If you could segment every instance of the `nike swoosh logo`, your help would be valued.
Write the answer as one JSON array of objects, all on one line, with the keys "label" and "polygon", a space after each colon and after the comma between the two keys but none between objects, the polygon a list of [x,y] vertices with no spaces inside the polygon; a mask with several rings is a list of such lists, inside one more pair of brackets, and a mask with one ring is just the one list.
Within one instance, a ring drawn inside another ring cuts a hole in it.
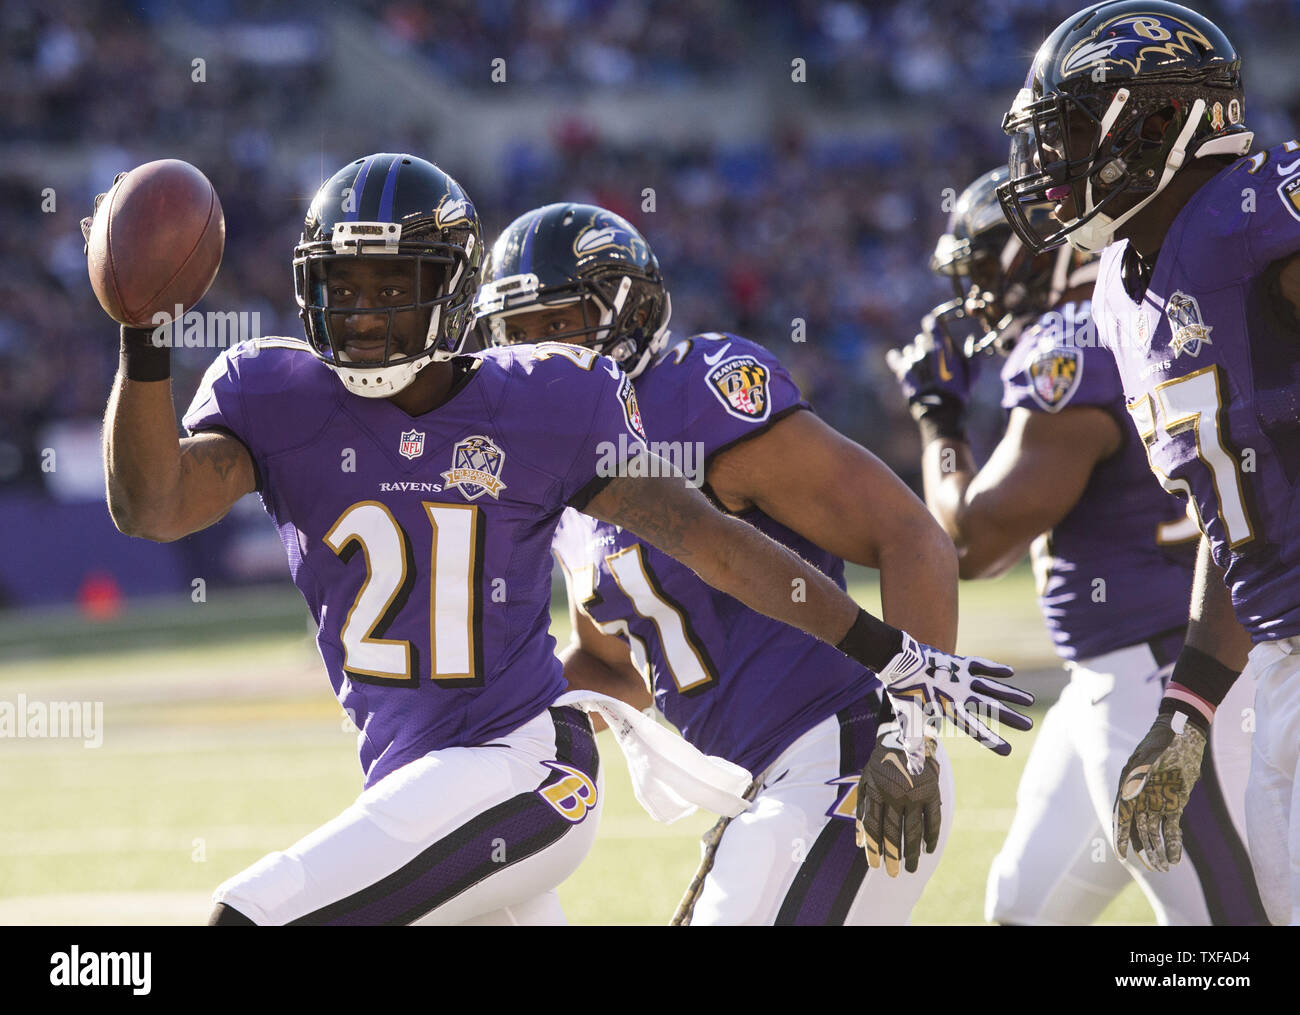
[{"label": "nike swoosh logo", "polygon": [[616,380],[620,379],[621,373],[621,369],[614,363],[611,362],[603,367],[612,378]]},{"label": "nike swoosh logo", "polygon": [[1277,168],[1279,175],[1285,176],[1290,174],[1300,167],[1300,160],[1286,166],[1279,165]]},{"label": "nike swoosh logo", "polygon": [[712,356],[706,354],[702,357],[706,363],[711,366],[716,365],[719,361],[726,353],[730,347],[730,342],[721,350]]}]

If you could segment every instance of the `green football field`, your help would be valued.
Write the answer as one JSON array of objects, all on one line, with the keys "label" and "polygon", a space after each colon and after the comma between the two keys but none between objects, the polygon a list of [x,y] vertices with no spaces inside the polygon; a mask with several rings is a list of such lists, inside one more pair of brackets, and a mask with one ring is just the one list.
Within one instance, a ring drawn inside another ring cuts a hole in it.
[{"label": "green football field", "polygon": [[[191,924],[205,921],[212,888],[268,852],[285,847],[344,808],[360,789],[353,734],[333,696],[307,632],[305,610],[295,591],[210,593],[207,604],[146,604],[94,627],[68,613],[0,619],[0,682],[0,701],[103,702],[102,745],[71,739],[0,738],[0,924]],[[655,824],[634,801],[620,751],[605,732],[599,735],[607,781],[605,813],[595,847],[579,871],[559,889],[569,921],[575,924],[662,924],[668,920],[698,861],[698,837],[713,821],[701,813],[669,826]],[[1014,734],[1014,752],[1003,760],[963,738],[946,738],[957,787],[955,823],[941,864],[912,919],[921,924],[981,924],[986,873],[1013,815],[1016,783],[1035,734]],[[1027,569],[997,582],[962,585],[961,649],[1010,662],[1041,701],[1031,712],[1038,720],[1063,682],[1038,616]],[[1102,923],[1150,923],[1152,911],[1132,885],[1108,907]],[[851,590],[869,609],[879,606],[876,588],[864,571]],[[553,634],[567,641],[568,625],[563,609],[555,610]]]}]

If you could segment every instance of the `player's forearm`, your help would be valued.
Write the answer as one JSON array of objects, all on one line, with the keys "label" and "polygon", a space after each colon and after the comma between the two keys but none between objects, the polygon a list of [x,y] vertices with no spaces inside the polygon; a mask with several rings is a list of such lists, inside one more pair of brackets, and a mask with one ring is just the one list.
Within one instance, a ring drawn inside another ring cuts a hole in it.
[{"label": "player's forearm", "polygon": [[1244,668],[1250,648],[1249,636],[1237,621],[1222,574],[1213,561],[1208,540],[1202,535],[1194,577],[1186,642],[1176,661],[1159,708],[1161,716],[1181,711],[1206,732],[1218,708]]},{"label": "player's forearm", "polygon": [[955,544],[960,545],[963,540],[962,527],[965,493],[977,470],[970,447],[965,441],[947,438],[935,438],[924,447],[922,457],[922,471],[926,507]]},{"label": "player's forearm", "polygon": [[956,546],[959,575],[964,580],[998,577],[1012,567],[1024,554],[1035,533],[1022,537],[1001,500],[1003,491],[995,487],[981,489],[977,482],[978,471],[970,445],[963,440],[936,438],[924,448],[922,464],[927,507]]},{"label": "player's forearm", "polygon": [[955,652],[958,622],[958,557],[951,540],[928,515],[913,524],[905,527],[881,547],[879,561],[883,618],[888,624],[906,631],[919,640],[947,652]]},{"label": "player's forearm", "polygon": [[170,523],[181,491],[181,457],[170,380],[143,382],[126,380],[119,372],[110,395],[103,431],[103,451],[109,511],[118,529],[126,534],[158,540],[172,539]]},{"label": "player's forearm", "polygon": [[563,664],[563,675],[571,690],[588,690],[615,697],[643,711],[653,703],[653,699],[642,678],[629,664],[626,668],[615,667],[582,648],[580,644],[574,642],[561,651],[560,658]]},{"label": "player's forearm", "polygon": [[1198,552],[1191,599],[1186,644],[1212,657],[1229,669],[1239,672],[1244,669],[1252,644],[1248,633],[1237,620],[1233,607],[1230,592],[1225,583],[1223,572],[1214,562],[1208,539],[1202,536]]},{"label": "player's forearm", "polygon": [[833,581],[806,561],[749,524],[718,512],[699,492],[673,477],[656,479],[619,478],[612,481],[585,507],[586,514],[622,527],[692,569],[704,582],[763,614],[796,627],[834,646],[843,638],[857,617],[858,607]]}]

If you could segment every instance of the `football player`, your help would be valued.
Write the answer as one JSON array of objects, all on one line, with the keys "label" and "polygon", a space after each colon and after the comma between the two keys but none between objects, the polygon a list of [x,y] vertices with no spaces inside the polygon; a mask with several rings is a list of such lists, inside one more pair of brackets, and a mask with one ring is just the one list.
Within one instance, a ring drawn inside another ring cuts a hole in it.
[{"label": "football player", "polygon": [[[1128,425],[1118,373],[1110,356],[1097,348],[1088,310],[1097,261],[1067,247],[1034,256],[1024,248],[1003,217],[995,189],[1009,177],[1005,166],[980,176],[961,194],[931,262],[932,269],[952,279],[958,297],[938,308],[912,346],[889,355],[924,437],[923,468],[927,503],[958,546],[962,578],[995,577],[1031,550],[1043,615],[1071,679],[1045,718],[1018,787],[1016,815],[989,873],[985,917],[1012,925],[1091,923],[1132,876],[1136,878],[1161,924],[1259,923],[1263,917],[1241,834],[1250,737],[1235,724],[1218,726],[1203,778],[1186,810],[1190,862],[1171,874],[1152,874],[1131,860],[1122,865],[1106,845],[1115,785],[1125,762],[1146,731],[1182,638],[1198,533],[1180,501],[1165,494],[1149,474],[1144,445]],[[980,347],[1008,354],[1001,373],[1007,429],[986,463],[978,469],[962,426],[972,373],[985,356],[967,357],[959,341],[964,325]]]},{"label": "football player", "polygon": [[[482,250],[476,209],[456,181],[422,158],[385,152],[358,159],[325,182],[311,204],[294,258],[295,293],[308,340],[259,339],[228,349],[211,366],[183,419],[190,436],[176,438],[168,349],[147,331],[124,328],[121,363],[106,413],[104,449],[110,512],[121,531],[156,540],[174,540],[217,521],[239,497],[257,490],[281,534],[293,577],[318,625],[318,645],[339,701],[357,725],[365,788],[353,807],[285,851],[271,854],[218,888],[212,923],[560,922],[554,888],[575,868],[594,838],[601,802],[601,776],[589,719],[575,708],[553,705],[566,689],[549,634],[550,542],[566,503],[636,532],[753,606],[797,625],[894,677],[899,693],[925,696],[934,683],[925,669],[943,665],[970,681],[968,662],[931,649],[860,610],[832,580],[750,526],[728,518],[679,481],[601,473],[605,447],[640,449],[643,437],[630,383],[612,361],[562,344],[458,356],[469,327]],[[792,580],[806,596],[791,598]]]},{"label": "football player", "polygon": [[[1250,154],[1254,136],[1246,126],[1239,56],[1223,32],[1204,16],[1176,4],[1124,2],[1096,5],[1065,21],[1045,40],[1003,125],[1011,137],[1010,178],[999,193],[1009,218],[1026,243],[1043,250],[1061,242],[1102,255],[1092,308],[1102,342],[1117,362],[1132,424],[1146,448],[1151,468],[1165,488],[1191,498],[1203,529],[1186,639],[1150,730],[1126,766],[1116,796],[1113,833],[1121,856],[1130,848],[1162,872],[1178,864],[1189,829],[1180,825],[1213,722],[1254,725],[1246,814],[1252,861],[1267,915],[1274,924],[1300,922],[1300,805],[1296,775],[1300,738],[1300,551],[1297,547],[1300,457],[1300,145],[1294,140]],[[1248,659],[1256,693],[1253,713],[1218,708]],[[1053,222],[1035,225],[1024,209],[1043,200],[1054,202]]]},{"label": "football player", "polygon": [[[922,771],[908,772],[898,723],[884,711],[875,674],[801,633],[757,613],[608,517],[568,510],[553,544],[567,579],[573,634],[563,669],[570,686],[597,689],[644,707],[652,702],[702,751],[740,764],[754,774],[751,809],[706,835],[704,863],[673,921],[680,924],[824,924],[905,922],[942,849],[952,812],[952,778],[936,740],[927,740]],[[873,456],[820,421],[771,352],[732,333],[708,333],[669,343],[669,297],[655,257],[641,233],[620,217],[591,205],[560,203],[527,212],[504,230],[492,249],[475,309],[487,343],[503,347],[551,339],[610,355],[634,378],[638,403],[660,455],[677,463],[725,511],[779,540],[843,585],[844,559],[880,568],[885,616],[937,645],[951,650],[957,632],[954,550],[915,496]],[[868,855],[856,846],[855,814]],[[900,858],[909,873],[897,878]]]}]

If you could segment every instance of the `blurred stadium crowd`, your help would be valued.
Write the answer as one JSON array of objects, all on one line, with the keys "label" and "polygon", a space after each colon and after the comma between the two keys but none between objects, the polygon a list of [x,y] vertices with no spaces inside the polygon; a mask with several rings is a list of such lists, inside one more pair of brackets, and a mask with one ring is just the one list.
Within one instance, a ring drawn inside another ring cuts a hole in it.
[{"label": "blurred stadium crowd", "polygon": [[[65,497],[40,466],[52,432],[97,425],[117,361],[115,330],[99,309],[87,281],[78,221],[117,171],[154,158],[176,156],[197,164],[215,184],[227,217],[227,256],[204,308],[259,312],[261,333],[299,335],[290,270],[291,249],[315,184],[344,161],[371,150],[409,150],[438,162],[466,185],[491,233],[529,207],[561,199],[590,200],[621,212],[642,228],[660,258],[673,296],[675,333],[731,329],[779,350],[821,414],[910,476],[916,439],[883,362],[883,350],[912,338],[921,314],[950,293],[925,267],[953,191],[1006,157],[998,119],[1019,86],[1035,46],[1081,0],[940,0],[936,2],[548,0],[370,0],[339,7],[218,0],[197,3],[7,0],[0,15],[0,108],[4,109],[0,297],[0,509],[9,495]],[[682,120],[717,90],[760,80],[745,137],[714,138],[707,123],[688,136],[661,137],[652,123],[632,132],[590,114],[587,97],[651,101],[665,124]],[[1300,36],[1300,0],[1234,0],[1197,6],[1215,17],[1246,56],[1293,51]],[[1264,143],[1288,137],[1300,116],[1290,59],[1247,63],[1248,119]],[[479,111],[523,94],[550,113],[534,128],[462,167],[442,153],[473,149],[476,116],[456,117],[459,103]],[[377,78],[398,71],[391,104],[359,118],[347,101],[361,74]],[[197,348],[176,354],[176,397],[183,408],[215,350]],[[497,89],[488,68],[499,57],[509,66],[510,91]],[[806,88],[789,88],[794,57],[806,61]],[[795,318],[804,321],[805,341],[791,341]],[[643,211],[645,187],[655,192],[654,212]]]}]

